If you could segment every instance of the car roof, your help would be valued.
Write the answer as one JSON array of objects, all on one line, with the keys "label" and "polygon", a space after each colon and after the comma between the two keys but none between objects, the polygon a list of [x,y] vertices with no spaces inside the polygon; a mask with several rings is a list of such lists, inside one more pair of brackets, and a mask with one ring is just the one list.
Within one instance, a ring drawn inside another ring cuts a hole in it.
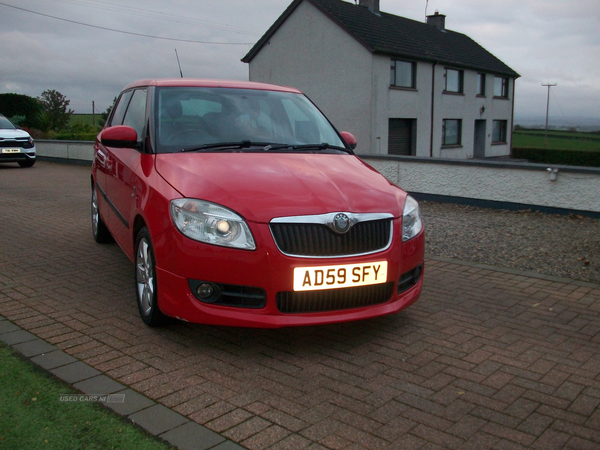
[{"label": "car roof", "polygon": [[135,81],[124,88],[126,90],[137,87],[147,86],[168,87],[196,87],[219,88],[263,90],[298,93],[302,93],[298,89],[271,84],[246,81],[211,79],[174,78],[173,78],[168,79],[148,79]]}]

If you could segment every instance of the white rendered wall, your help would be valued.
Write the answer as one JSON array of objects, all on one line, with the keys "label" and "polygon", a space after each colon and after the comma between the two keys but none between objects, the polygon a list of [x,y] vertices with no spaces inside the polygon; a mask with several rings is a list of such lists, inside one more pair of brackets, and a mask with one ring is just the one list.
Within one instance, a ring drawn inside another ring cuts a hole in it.
[{"label": "white rendered wall", "polygon": [[562,166],[552,166],[557,171],[556,179],[552,180],[551,173],[547,170],[550,166],[538,164],[503,163],[492,162],[454,163],[447,161],[431,159],[427,161],[420,161],[416,159],[387,157],[376,159],[367,155],[361,155],[362,159],[381,173],[393,183],[408,191],[427,194],[530,205],[587,211],[600,212],[600,170]]}]

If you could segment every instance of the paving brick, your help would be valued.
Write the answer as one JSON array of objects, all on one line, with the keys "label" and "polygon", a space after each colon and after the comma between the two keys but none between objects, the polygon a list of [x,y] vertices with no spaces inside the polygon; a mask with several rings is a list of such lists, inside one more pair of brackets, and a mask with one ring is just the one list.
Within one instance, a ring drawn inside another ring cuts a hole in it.
[{"label": "paving brick", "polygon": [[3,341],[5,344],[12,345],[23,343],[30,341],[36,340],[37,338],[36,336],[24,330],[14,331],[5,333],[0,335],[0,341]]},{"label": "paving brick", "polygon": [[175,428],[189,421],[184,417],[161,405],[155,405],[134,413],[128,416],[131,421],[145,429],[152,434],[159,435]]},{"label": "paving brick", "polygon": [[531,446],[532,448],[542,450],[558,450],[564,448],[567,443],[571,438],[571,436],[565,433],[558,432],[551,429],[547,429]]},{"label": "paving brick", "polygon": [[31,358],[31,361],[36,364],[47,370],[53,369],[69,364],[76,362],[77,360],[71,356],[60,350],[58,350],[51,352],[42,354]]},{"label": "paving brick", "polygon": [[30,357],[40,355],[58,350],[56,349],[58,348],[40,339],[29,341],[22,343],[14,345],[13,348],[18,351],[26,357]]},{"label": "paving brick", "polygon": [[160,435],[160,437],[176,447],[180,450],[205,450],[213,448],[217,445],[226,441],[223,437],[193,422],[188,422]]},{"label": "paving brick", "polygon": [[55,368],[49,371],[67,383],[74,383],[100,375],[101,372],[79,361]]},{"label": "paving brick", "polygon": [[104,375],[99,375],[99,376],[88,379],[75,384],[74,385],[75,388],[87,394],[111,394],[125,389],[125,386]]},{"label": "paving brick", "polygon": [[140,394],[130,389],[124,389],[115,393],[124,395],[124,403],[107,403],[106,406],[119,414],[126,416],[148,408],[156,404],[155,402]]}]

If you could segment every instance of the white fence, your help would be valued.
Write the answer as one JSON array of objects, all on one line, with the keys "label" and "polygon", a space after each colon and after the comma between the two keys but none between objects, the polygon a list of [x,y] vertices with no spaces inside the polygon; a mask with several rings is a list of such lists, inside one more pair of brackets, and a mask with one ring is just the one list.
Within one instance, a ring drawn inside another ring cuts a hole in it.
[{"label": "white fence", "polygon": [[[426,198],[487,206],[498,206],[508,208],[530,207],[543,210],[559,212],[578,212],[600,217],[600,169],[565,166],[553,166],[505,161],[471,160],[449,160],[434,158],[358,155],[366,162],[372,166],[394,183],[421,198]],[[93,156],[93,143],[78,141],[38,141],[36,143],[39,159],[66,160],[91,163]]]}]

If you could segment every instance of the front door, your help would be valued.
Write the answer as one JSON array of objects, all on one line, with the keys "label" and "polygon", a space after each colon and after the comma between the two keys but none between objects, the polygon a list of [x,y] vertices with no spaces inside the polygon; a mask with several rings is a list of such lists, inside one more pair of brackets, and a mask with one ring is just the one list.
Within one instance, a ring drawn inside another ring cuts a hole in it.
[{"label": "front door", "polygon": [[473,158],[485,158],[486,134],[486,120],[475,120],[474,143],[474,147]]}]

